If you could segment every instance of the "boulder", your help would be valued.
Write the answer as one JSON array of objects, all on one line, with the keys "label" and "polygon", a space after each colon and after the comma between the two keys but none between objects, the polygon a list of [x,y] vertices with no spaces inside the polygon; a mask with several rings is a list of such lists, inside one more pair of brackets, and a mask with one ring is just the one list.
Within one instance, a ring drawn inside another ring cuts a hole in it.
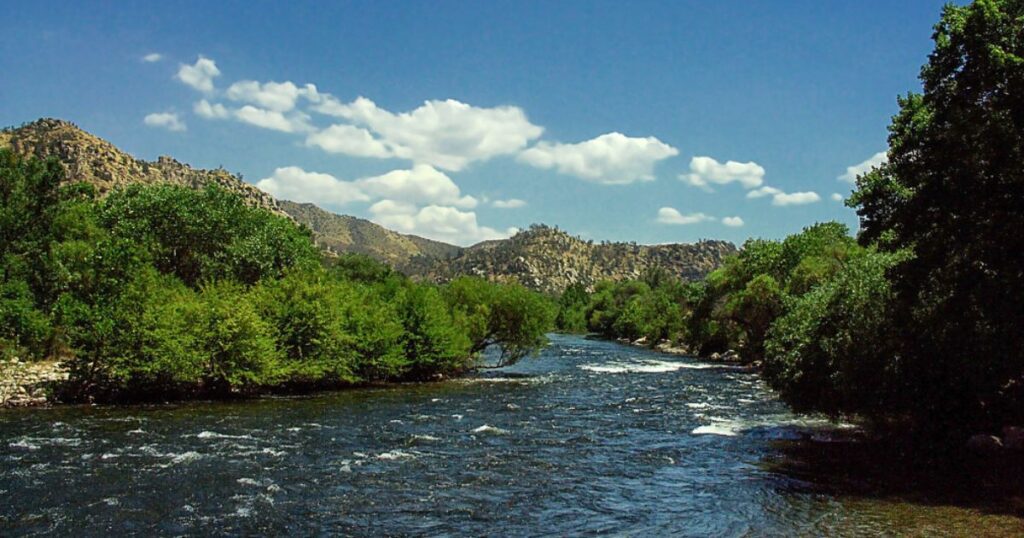
[{"label": "boulder", "polygon": [[1016,426],[1007,426],[1002,429],[1003,438],[1002,441],[1004,447],[1011,450],[1024,450],[1024,428]]},{"label": "boulder", "polygon": [[1003,447],[1003,444],[999,437],[993,435],[981,434],[977,434],[970,437],[966,443],[966,447],[973,452],[980,453],[991,453],[1000,451]]}]

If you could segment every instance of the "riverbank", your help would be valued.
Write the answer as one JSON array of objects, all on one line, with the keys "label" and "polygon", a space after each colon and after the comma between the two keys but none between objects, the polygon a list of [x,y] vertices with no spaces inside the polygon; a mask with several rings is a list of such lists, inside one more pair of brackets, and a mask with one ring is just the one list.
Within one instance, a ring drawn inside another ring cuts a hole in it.
[{"label": "riverbank", "polygon": [[58,361],[25,362],[17,358],[0,361],[0,407],[15,407],[38,406],[52,403],[51,397],[57,385],[68,379],[68,370]]},{"label": "riverbank", "polygon": [[[708,355],[702,355],[693,351],[689,348],[682,344],[674,343],[664,340],[657,342],[652,347],[645,337],[632,341],[625,338],[613,339],[618,343],[651,350],[670,355],[690,357],[713,362],[719,362],[733,364],[746,364],[737,352],[730,349],[723,353],[714,352]],[[600,339],[606,339],[598,334],[594,334],[593,336]],[[757,366],[755,363],[750,366]]]}]

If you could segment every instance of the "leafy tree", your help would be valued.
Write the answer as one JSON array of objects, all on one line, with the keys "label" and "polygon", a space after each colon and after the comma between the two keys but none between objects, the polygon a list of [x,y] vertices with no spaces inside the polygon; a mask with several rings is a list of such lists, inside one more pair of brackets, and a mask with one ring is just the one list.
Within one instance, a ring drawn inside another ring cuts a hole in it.
[{"label": "leafy tree", "polygon": [[821,411],[837,415],[843,413],[859,413],[869,416],[878,416],[898,408],[901,389],[895,360],[898,330],[892,326],[889,314],[893,296],[886,272],[903,258],[901,254],[869,252],[851,261],[833,278],[804,295],[790,300],[788,312],[773,323],[768,336],[764,366],[765,377],[787,402],[802,411]]},{"label": "leafy tree", "polygon": [[467,334],[471,343],[470,352],[476,354],[497,343],[502,351],[498,366],[510,365],[546,344],[546,332],[552,328],[556,314],[554,305],[545,298],[517,284],[496,285],[474,277],[459,277],[444,287],[444,295],[455,321]]},{"label": "leafy tree", "polygon": [[113,235],[142,245],[152,258],[154,265],[162,272],[176,275],[189,286],[196,287],[204,281],[230,278],[246,284],[253,284],[265,276],[280,277],[285,269],[296,265],[310,267],[319,264],[319,255],[310,239],[310,232],[281,217],[260,209],[246,206],[240,197],[216,186],[200,190],[168,185],[150,186],[132,185],[110,195],[104,203],[101,212],[101,222]]},{"label": "leafy tree", "polygon": [[888,162],[857,179],[857,189],[848,202],[861,215],[862,243],[878,242],[886,250],[911,249],[914,255],[892,270],[896,300],[894,322],[903,328],[899,374],[906,385],[906,398],[901,409],[918,423],[939,429],[996,428],[1003,423],[1024,423],[1024,331],[1024,235],[1024,213],[1019,209],[1024,197],[1024,42],[1024,3],[1020,0],[978,0],[966,6],[947,5],[933,35],[935,47],[921,73],[924,93],[907,95],[899,100],[900,110],[890,125]]},{"label": "leafy tree", "polygon": [[569,286],[559,298],[558,311],[555,322],[556,328],[560,331],[571,333],[582,333],[587,331],[586,308],[590,298],[585,286],[578,283]]},{"label": "leafy tree", "polygon": [[454,324],[448,307],[438,290],[434,286],[418,285],[408,288],[400,307],[404,330],[405,355],[411,363],[411,370],[408,375],[413,378],[422,379],[435,374],[448,374],[463,371],[471,365],[470,342],[469,337]]}]

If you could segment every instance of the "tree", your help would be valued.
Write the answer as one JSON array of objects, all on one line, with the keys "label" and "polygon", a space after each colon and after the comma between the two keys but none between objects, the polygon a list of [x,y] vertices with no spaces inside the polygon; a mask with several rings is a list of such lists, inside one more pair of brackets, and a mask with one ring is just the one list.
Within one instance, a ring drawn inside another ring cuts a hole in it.
[{"label": "tree", "polygon": [[501,357],[497,366],[508,366],[546,344],[547,340],[545,335],[553,326],[555,315],[555,306],[549,300],[517,284],[492,284],[476,277],[459,277],[443,288],[444,297],[450,308],[455,323],[465,331],[471,343],[470,352],[476,354],[495,344],[501,346]]},{"label": "tree", "polygon": [[282,217],[261,209],[246,206],[240,197],[216,186],[200,190],[168,185],[149,186],[131,185],[113,193],[105,200],[100,214],[102,224],[113,235],[142,245],[152,258],[152,262],[161,272],[174,274],[191,287],[198,287],[203,281],[229,278],[251,285],[266,276],[280,277],[287,268],[294,266],[312,267],[319,264],[319,256],[309,231]]},{"label": "tree", "polygon": [[997,428],[1000,424],[1024,422],[1024,313],[1024,210],[1024,67],[1024,0],[978,0],[966,6],[947,5],[933,35],[935,47],[921,73],[923,92],[899,99],[900,110],[890,125],[888,162],[857,179],[857,190],[847,203],[858,210],[863,231],[859,239],[865,244],[875,242],[887,250],[911,249],[914,255],[892,270],[895,295],[894,323],[904,328],[900,374],[907,387],[903,408],[918,423],[942,428]]}]

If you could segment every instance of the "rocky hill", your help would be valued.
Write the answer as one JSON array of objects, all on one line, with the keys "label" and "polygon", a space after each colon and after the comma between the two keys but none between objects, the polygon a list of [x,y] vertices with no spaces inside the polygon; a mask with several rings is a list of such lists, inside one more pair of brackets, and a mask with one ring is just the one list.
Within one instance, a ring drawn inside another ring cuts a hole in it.
[{"label": "rocky hill", "polygon": [[360,218],[328,212],[310,203],[298,203],[281,200],[279,206],[297,221],[310,227],[319,246],[336,253],[349,252],[364,254],[389,264],[405,273],[415,273],[419,267],[428,266],[436,261],[449,259],[463,251],[460,247],[412,235],[401,234]]},{"label": "rocky hill", "polygon": [[531,288],[546,292],[560,292],[570,285],[580,283],[589,287],[601,280],[619,280],[639,277],[647,268],[660,267],[687,280],[699,279],[721,265],[723,258],[738,251],[733,244],[725,241],[703,241],[693,244],[642,245],[610,242],[594,243],[545,225],[534,225],[507,240],[484,242],[464,250],[453,258],[435,263],[425,270],[425,277],[440,282],[446,281],[461,275],[475,275],[498,281],[515,281]]},{"label": "rocky hill", "polygon": [[223,169],[209,170],[195,169],[168,156],[161,156],[154,162],[139,160],[106,141],[89,133],[66,121],[44,118],[17,128],[0,131],[0,147],[10,147],[20,155],[34,155],[41,158],[55,156],[64,165],[67,181],[83,181],[93,184],[102,196],[116,188],[132,183],[156,184],[167,183],[195,188],[216,185],[239,194],[251,205],[265,208],[284,215],[273,197]]},{"label": "rocky hill", "polygon": [[86,181],[96,186],[101,195],[131,183],[167,183],[195,188],[217,185],[242,196],[248,203],[289,217],[313,230],[316,241],[327,253],[356,252],[378,259],[413,277],[441,282],[463,275],[477,275],[498,281],[515,281],[531,288],[547,292],[559,292],[575,282],[590,286],[603,279],[617,280],[637,277],[647,268],[660,266],[686,279],[700,278],[721,264],[723,258],[737,250],[733,244],[721,241],[647,246],[628,243],[593,243],[548,226],[536,225],[506,240],[488,241],[466,248],[395,232],[363,219],[331,213],[314,205],[278,200],[223,169],[209,170],[195,169],[170,157],[160,157],[154,162],[139,160],[69,122],[53,119],[42,119],[19,127],[0,131],[0,147],[12,147],[19,155],[54,156],[64,165],[69,181]]}]

